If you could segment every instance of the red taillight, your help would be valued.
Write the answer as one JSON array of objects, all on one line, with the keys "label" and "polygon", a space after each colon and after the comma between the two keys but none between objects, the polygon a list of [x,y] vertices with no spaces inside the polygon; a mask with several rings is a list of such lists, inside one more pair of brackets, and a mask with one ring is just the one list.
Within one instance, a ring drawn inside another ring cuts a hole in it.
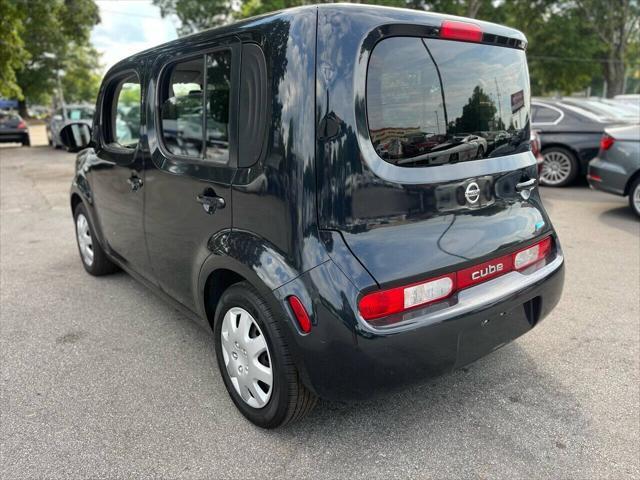
[{"label": "red taillight", "polygon": [[601,151],[605,151],[609,149],[615,143],[615,139],[614,138],[610,136],[605,134],[606,135],[603,135],[600,141],[600,149]]},{"label": "red taillight", "polygon": [[444,39],[456,40],[474,42],[478,42],[482,41],[483,33],[479,26],[471,23],[456,21],[443,21],[440,28],[440,37]]},{"label": "red taillight", "polygon": [[311,332],[312,324],[310,318],[304,306],[300,300],[295,296],[288,297],[288,301],[299,325],[302,332],[307,333]]},{"label": "red taillight", "polygon": [[18,129],[26,129],[27,127],[26,123],[24,121],[20,121],[17,126]]},{"label": "red taillight", "polygon": [[379,318],[420,306],[424,306],[428,304],[448,297],[455,289],[455,274],[451,274],[407,286],[401,287],[375,292],[364,296],[359,303],[359,310],[362,316],[366,320],[371,320]]},{"label": "red taillight", "polygon": [[551,238],[549,237],[539,243],[518,252],[513,257],[513,268],[518,271],[522,270],[532,265],[545,258],[551,249]]},{"label": "red taillight", "polygon": [[492,279],[514,270],[520,271],[546,258],[551,249],[552,243],[551,236],[523,250],[466,268],[462,270],[414,284],[374,292],[364,295],[359,302],[359,311],[362,318],[369,321],[378,319],[430,304],[449,297],[455,292]]}]

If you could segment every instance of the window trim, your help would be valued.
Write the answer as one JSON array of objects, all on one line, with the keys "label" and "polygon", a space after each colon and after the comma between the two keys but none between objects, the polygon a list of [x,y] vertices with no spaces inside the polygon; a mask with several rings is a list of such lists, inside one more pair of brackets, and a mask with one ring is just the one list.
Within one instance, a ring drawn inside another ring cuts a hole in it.
[{"label": "window trim", "polygon": [[[220,40],[216,46],[205,48],[181,57],[179,51],[174,51],[166,58],[162,60],[160,69],[155,76],[156,90],[154,101],[154,127],[157,144],[162,156],[171,161],[178,162],[183,162],[211,167],[215,166],[228,168],[237,166],[237,110],[239,81],[239,64],[241,53],[241,43],[235,37],[224,40]],[[203,87],[204,85],[202,104],[203,111],[202,130],[202,138],[204,147],[199,157],[175,154],[169,151],[165,144],[162,127],[161,108],[161,86],[166,79],[167,71],[173,65],[198,58],[202,59],[204,71],[203,78]],[[227,162],[219,162],[206,158],[206,93],[207,71],[206,58],[208,54],[226,50],[231,52],[231,82],[229,100],[229,114],[228,133],[229,153]]]},{"label": "window trim", "polygon": [[560,114],[558,118],[552,122],[535,122],[531,118],[531,126],[546,125],[546,126],[553,125],[557,125],[561,122],[564,117],[564,112],[560,109],[556,107],[549,104],[536,101],[532,101],[531,104],[532,109],[534,105],[539,108],[547,108],[556,112]]},{"label": "window trim", "polygon": [[[366,84],[368,65],[372,50],[378,42],[386,38],[397,36],[423,36],[436,27],[421,25],[410,25],[399,23],[391,23],[372,28],[364,37],[361,46],[361,53],[354,62],[353,81],[353,94],[356,99],[355,106],[355,131],[358,147],[364,164],[382,180],[394,183],[416,184],[455,181],[462,177],[481,176],[499,171],[512,170],[534,166],[537,160],[528,152],[524,152],[502,157],[495,157],[490,163],[483,160],[470,161],[456,164],[446,164],[438,166],[409,168],[394,165],[380,158],[374,148],[370,140],[368,128],[366,106],[361,100],[365,98]],[[327,80],[318,75],[317,91],[323,98],[329,88]],[[530,88],[528,94],[526,98],[530,98]],[[325,116],[327,112],[320,110]]]},{"label": "window trim", "polygon": [[[100,107],[100,113],[98,117],[100,134],[100,144],[103,149],[113,154],[128,155],[134,156],[139,147],[142,136],[142,113],[144,109],[144,99],[142,78],[139,72],[133,67],[128,67],[113,74],[105,83],[105,91],[101,98]],[[134,147],[125,147],[115,142],[107,140],[112,140],[112,130],[114,126],[115,116],[113,116],[114,110],[117,106],[117,100],[115,93],[121,86],[132,74],[135,75],[140,85],[140,116],[138,141]]]},{"label": "window trim", "polygon": [[[366,37],[365,42],[372,38],[371,46],[367,58],[359,63],[362,70],[362,94],[364,98],[362,111],[363,127],[366,132],[367,143],[371,148],[376,158],[387,164],[404,169],[407,169],[406,165],[417,161],[426,155],[421,155],[414,157],[404,157],[394,162],[381,157],[373,143],[369,118],[368,90],[369,86],[370,63],[376,50],[384,41],[394,39],[412,39],[419,40],[424,47],[436,71],[442,92],[444,91],[440,68],[426,42],[428,40],[444,40],[429,34],[412,34],[394,31],[389,33],[373,31]],[[442,164],[422,165],[408,168],[412,170],[428,168],[430,169],[441,168],[452,164],[449,162]],[[529,100],[529,118],[525,128],[529,131],[529,138],[531,130],[533,101]],[[513,50],[525,50],[484,42],[480,42],[476,44],[490,47],[509,48]],[[487,160],[484,158],[467,160],[463,162],[456,162],[455,164],[467,165],[472,162]],[[530,100],[530,85],[527,65],[527,80],[523,92],[528,86]],[[393,30],[397,28],[404,29],[406,25],[390,25],[389,28]],[[442,103],[445,103],[443,93]],[[445,122],[447,123],[445,114]]]}]

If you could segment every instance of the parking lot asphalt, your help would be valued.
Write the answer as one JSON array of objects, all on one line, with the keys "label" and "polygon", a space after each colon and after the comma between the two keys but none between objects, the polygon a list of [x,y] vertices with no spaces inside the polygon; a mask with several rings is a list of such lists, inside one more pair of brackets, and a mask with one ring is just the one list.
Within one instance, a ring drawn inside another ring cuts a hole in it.
[{"label": "parking lot asphalt", "polygon": [[67,195],[75,156],[45,147],[0,149],[0,479],[37,478],[379,478],[539,478],[640,478],[640,298],[640,225],[623,199],[590,190],[584,185],[563,189],[543,189],[542,195],[562,241],[566,257],[565,293],[557,309],[531,333],[459,372],[425,381],[403,392],[360,403],[321,402],[306,420],[277,431],[264,431],[248,423],[234,407],[219,376],[210,335],[124,273],[96,279],[85,273],[78,257]]}]

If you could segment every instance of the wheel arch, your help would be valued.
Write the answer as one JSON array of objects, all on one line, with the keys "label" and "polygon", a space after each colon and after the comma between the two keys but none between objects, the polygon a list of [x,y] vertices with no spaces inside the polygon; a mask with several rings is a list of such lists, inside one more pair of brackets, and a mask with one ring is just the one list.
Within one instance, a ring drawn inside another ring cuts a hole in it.
[{"label": "wheel arch", "polygon": [[241,281],[245,281],[252,285],[270,305],[274,311],[282,311],[282,306],[274,294],[274,290],[299,276],[301,272],[297,272],[284,257],[268,242],[248,232],[230,231],[224,231],[214,236],[209,242],[209,248],[212,252],[204,262],[200,270],[197,289],[199,298],[195,300],[202,317],[206,319],[212,329],[214,325],[215,312],[218,302],[225,290],[232,285]]},{"label": "wheel arch", "polygon": [[625,196],[630,194],[630,191],[631,187],[638,178],[640,178],[640,169],[639,169],[632,175],[626,183],[624,190],[624,194]]},{"label": "wheel arch", "polygon": [[212,330],[214,329],[215,311],[220,299],[225,291],[233,285],[248,280],[235,271],[228,268],[220,268],[210,272],[205,281],[203,295],[203,307],[207,322]]},{"label": "wheel arch", "polygon": [[72,214],[74,213],[76,208],[78,204],[82,203],[82,199],[80,195],[76,192],[72,192],[70,199],[70,203]]}]

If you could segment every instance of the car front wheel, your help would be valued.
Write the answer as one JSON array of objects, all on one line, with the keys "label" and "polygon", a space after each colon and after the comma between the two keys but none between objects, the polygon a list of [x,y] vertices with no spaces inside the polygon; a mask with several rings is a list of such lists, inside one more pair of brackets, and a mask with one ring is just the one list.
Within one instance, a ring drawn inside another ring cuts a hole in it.
[{"label": "car front wheel", "polygon": [[112,273],[118,270],[117,266],[111,262],[97,240],[95,235],[95,231],[91,223],[85,207],[81,202],[75,207],[74,214],[76,236],[78,248],[83,266],[88,273],[95,276],[100,276]]},{"label": "car front wheel", "polygon": [[275,428],[300,419],[313,409],[317,399],[301,382],[282,333],[283,325],[260,294],[248,282],[240,282],[232,286],[224,292],[216,309],[214,332],[215,349],[218,365],[226,387],[235,405],[246,418],[258,426],[265,428]]},{"label": "car front wheel", "polygon": [[543,185],[555,187],[562,187],[568,185],[574,181],[578,174],[578,162],[573,153],[566,149],[561,147],[552,147],[541,151],[544,159],[540,176],[540,180]]}]

